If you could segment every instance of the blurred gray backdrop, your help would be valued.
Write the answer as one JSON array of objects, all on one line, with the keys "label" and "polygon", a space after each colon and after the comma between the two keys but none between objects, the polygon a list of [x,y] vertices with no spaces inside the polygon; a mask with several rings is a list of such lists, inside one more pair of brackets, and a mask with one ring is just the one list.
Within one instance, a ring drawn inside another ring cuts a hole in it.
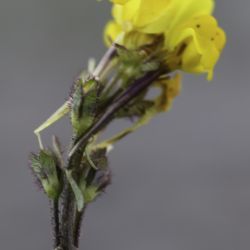
[{"label": "blurred gray backdrop", "polygon": [[[113,170],[113,184],[104,196],[91,206],[87,211],[83,233],[81,249],[92,250],[102,249],[121,250],[249,250],[250,246],[250,88],[249,80],[250,38],[249,30],[250,20],[250,0],[218,0],[215,14],[227,32],[228,43],[221,60],[217,66],[213,83],[207,83],[204,77],[184,76],[183,94],[177,99],[171,112],[158,117],[148,125],[116,146],[109,159]],[[105,49],[102,40],[102,31],[104,23],[110,18],[108,1],[98,2],[94,0],[1,0],[0,7],[0,151],[0,249],[9,250],[42,250],[51,249],[51,238],[48,203],[45,197],[34,186],[27,163],[28,153],[38,149],[36,139],[33,134],[33,129],[53,112],[67,97],[73,80],[85,65],[89,57],[100,58]],[[69,120],[65,119],[43,133],[47,144],[52,133],[58,134],[67,144],[70,134]],[[111,132],[116,131],[125,124],[119,123],[113,126]]]}]

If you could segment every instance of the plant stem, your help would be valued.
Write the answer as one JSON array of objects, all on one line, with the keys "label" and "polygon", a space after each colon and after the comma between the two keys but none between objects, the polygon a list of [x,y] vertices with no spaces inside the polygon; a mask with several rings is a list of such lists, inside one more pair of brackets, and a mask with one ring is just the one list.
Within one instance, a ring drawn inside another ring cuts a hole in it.
[{"label": "plant stem", "polygon": [[73,232],[73,239],[75,247],[79,248],[79,242],[81,230],[81,226],[84,215],[86,210],[86,205],[83,210],[84,211],[78,212],[78,211],[76,212],[74,225]]},{"label": "plant stem", "polygon": [[57,199],[53,201],[52,206],[52,221],[53,227],[54,243],[54,248],[58,247],[60,243],[60,225],[59,214],[60,216],[59,208],[59,204],[58,199]]},{"label": "plant stem", "polygon": [[108,65],[109,61],[114,57],[116,53],[116,49],[114,43],[107,51],[104,55],[102,59],[100,61],[93,73],[93,76],[99,78],[101,77],[101,75],[104,71]]},{"label": "plant stem", "polygon": [[139,79],[134,82],[127,90],[114,100],[114,101],[106,111],[101,117],[89,130],[84,136],[80,138],[76,144],[73,147],[69,153],[69,156],[71,157],[80,149],[81,151],[81,148],[86,146],[87,141],[91,138],[92,135],[96,133],[101,129],[111,120],[112,120],[114,113],[120,109],[121,107],[125,105],[135,97],[142,91],[144,90],[163,73],[160,69],[156,71],[147,73],[146,75]]},{"label": "plant stem", "polygon": [[[69,182],[66,179],[65,184],[64,194],[63,201],[63,206],[61,220],[61,240],[60,245],[62,250],[71,250],[75,249],[74,245],[73,232],[73,227],[75,215],[76,214],[75,201],[74,195]],[[70,169],[76,169],[80,166],[84,149],[83,147],[82,150],[79,150],[76,155],[75,153],[73,156],[69,157],[68,162],[67,168]]]},{"label": "plant stem", "polygon": [[[159,69],[159,70],[148,72],[142,77],[135,80],[126,90],[117,93],[117,94],[100,116],[96,122],[82,137],[74,139],[73,145],[68,155],[68,163],[66,167],[67,170],[79,170],[84,152],[90,138],[104,128],[113,119],[116,112],[122,107],[128,103],[151,85],[165,70]],[[62,209],[60,235],[61,236],[60,243],[60,250],[73,250],[79,246],[79,239],[82,219],[86,208],[85,206],[82,212],[76,212],[76,205],[74,195],[69,182],[66,180],[64,184],[64,195],[62,198]],[[99,78],[108,66],[108,64],[115,55],[116,51],[113,45],[104,56],[99,64],[93,74],[95,77]]]},{"label": "plant stem", "polygon": [[65,186],[63,202],[63,206],[61,222],[61,240],[60,245],[62,250],[73,250],[73,236],[72,231],[74,212],[74,201],[72,191],[69,183],[67,182],[66,181]]}]

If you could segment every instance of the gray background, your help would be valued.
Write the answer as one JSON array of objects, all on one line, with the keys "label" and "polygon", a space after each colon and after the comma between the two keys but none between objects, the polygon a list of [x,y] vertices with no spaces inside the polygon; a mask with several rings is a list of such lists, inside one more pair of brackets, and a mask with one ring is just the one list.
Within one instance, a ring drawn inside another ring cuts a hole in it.
[{"label": "gray background", "polygon": [[[250,123],[249,44],[250,4],[249,0],[219,0],[217,4],[216,14],[228,35],[228,44],[221,61],[217,67],[213,83],[207,83],[204,77],[184,76],[184,92],[176,101],[171,112],[158,117],[148,125],[116,146],[110,157],[110,161],[113,171],[113,185],[108,190],[106,194],[88,209],[85,222],[82,249],[139,250],[250,250]],[[0,248],[6,250],[40,250],[51,249],[48,202],[42,193],[38,192],[34,186],[27,164],[28,152],[37,149],[37,144],[32,131],[66,99],[73,79],[86,64],[87,59],[91,56],[100,57],[105,49],[102,42],[102,26],[109,17],[109,4],[104,1],[100,4],[94,0],[1,0],[0,7],[0,145],[1,172],[0,177]],[[62,137],[64,142],[68,141],[70,134],[69,123],[66,119],[48,130],[44,136],[48,142],[49,137],[53,132]],[[117,131],[125,123],[119,123],[112,126],[111,132]]]}]

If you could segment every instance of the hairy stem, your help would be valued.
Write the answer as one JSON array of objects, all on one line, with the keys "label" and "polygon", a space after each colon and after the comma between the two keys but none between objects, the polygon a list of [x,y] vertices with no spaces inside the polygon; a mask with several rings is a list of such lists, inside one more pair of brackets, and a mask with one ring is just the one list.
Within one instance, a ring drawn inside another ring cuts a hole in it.
[{"label": "hairy stem", "polygon": [[[75,201],[74,195],[69,182],[66,179],[65,183],[65,187],[63,201],[63,206],[61,220],[61,246],[62,250],[72,250],[74,249],[73,228],[74,220],[76,212]],[[80,166],[84,149],[83,147],[82,150],[80,150],[75,154],[73,156],[69,157],[67,169],[76,169]]]},{"label": "hairy stem", "polygon": [[60,217],[59,204],[58,199],[53,201],[52,202],[52,222],[53,228],[54,244],[54,248],[58,247],[60,243],[60,222],[59,215]]},{"label": "hairy stem", "polygon": [[73,239],[75,247],[79,248],[79,241],[81,232],[81,228],[84,215],[86,210],[86,205],[83,210],[84,211],[78,212],[78,211],[76,212],[74,225],[73,232]]},{"label": "hairy stem", "polygon": [[64,185],[66,185],[64,193],[63,202],[63,207],[61,221],[61,239],[60,246],[62,250],[73,250],[73,238],[72,229],[73,225],[74,209],[74,200],[71,188],[69,183],[68,182]]}]

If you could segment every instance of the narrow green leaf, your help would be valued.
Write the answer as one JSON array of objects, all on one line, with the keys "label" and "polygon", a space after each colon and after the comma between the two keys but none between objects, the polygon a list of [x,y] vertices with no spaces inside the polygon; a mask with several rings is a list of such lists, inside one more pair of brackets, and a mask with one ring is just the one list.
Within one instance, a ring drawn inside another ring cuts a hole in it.
[{"label": "narrow green leaf", "polygon": [[81,212],[83,210],[84,206],[84,198],[82,193],[78,185],[72,176],[72,171],[68,170],[66,172],[66,176],[70,184],[76,199],[77,207],[78,211]]}]

